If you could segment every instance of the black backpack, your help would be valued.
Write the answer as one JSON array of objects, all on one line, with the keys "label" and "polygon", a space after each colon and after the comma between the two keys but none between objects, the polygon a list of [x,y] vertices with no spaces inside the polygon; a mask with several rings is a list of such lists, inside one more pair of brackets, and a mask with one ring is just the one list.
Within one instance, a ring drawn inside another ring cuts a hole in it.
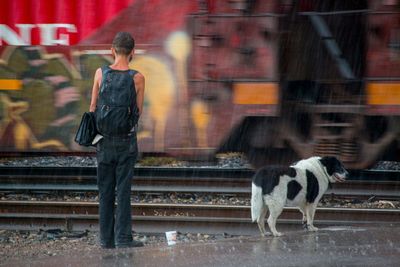
[{"label": "black backpack", "polygon": [[136,102],[136,90],[133,78],[133,76],[138,72],[134,70],[121,71],[112,69],[106,65],[102,69],[102,79],[96,111],[95,110],[97,131],[104,136],[119,137],[127,136],[132,129],[137,123],[139,118],[139,114]]}]

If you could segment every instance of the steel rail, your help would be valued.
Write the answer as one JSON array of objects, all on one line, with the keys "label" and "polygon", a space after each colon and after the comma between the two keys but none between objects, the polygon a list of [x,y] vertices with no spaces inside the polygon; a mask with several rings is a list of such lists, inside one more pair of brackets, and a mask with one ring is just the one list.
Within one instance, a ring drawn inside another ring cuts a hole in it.
[{"label": "steel rail", "polygon": [[[191,217],[203,217],[250,218],[250,206],[240,205],[225,205],[203,204],[183,204],[161,203],[133,203],[131,206],[133,216],[159,216],[178,217],[182,216]],[[60,214],[68,215],[69,214],[98,214],[98,202],[44,201],[6,201],[0,200],[0,213],[24,213],[39,214],[43,213]],[[400,221],[400,210],[396,209],[370,209],[348,208],[333,208],[319,207],[317,210],[317,217],[330,220],[350,220],[355,221],[359,220],[387,222],[390,221]],[[301,219],[301,214],[296,207],[285,207],[282,217],[286,219]]]},{"label": "steel rail", "polygon": [[[195,179],[204,177],[209,178],[218,178],[222,177],[229,178],[251,178],[254,174],[254,170],[241,168],[226,168],[204,167],[134,167],[135,177],[185,177],[189,179]],[[81,176],[79,177],[89,176],[96,177],[96,167],[52,167],[30,166],[0,166],[0,175],[5,176],[9,175],[14,176],[21,175],[38,176]],[[349,180],[354,181],[360,180],[363,181],[369,180],[378,181],[400,181],[400,171],[384,170],[350,170]]]},{"label": "steel rail", "polygon": [[[133,193],[170,193],[170,192],[183,193],[233,194],[239,196],[249,197],[251,192],[251,178],[232,178],[196,176],[197,177],[172,177],[174,176],[151,177],[135,176],[132,181],[132,187],[131,189]],[[41,175],[20,175],[0,174],[0,191],[16,193],[20,192],[25,193],[79,192],[97,192],[96,176],[72,176],[65,175],[61,176]],[[368,198],[374,196],[378,198],[391,199],[400,199],[400,181],[378,181],[368,180],[364,181],[358,180],[349,180],[344,183],[339,183],[333,184],[331,189],[326,192],[326,195],[334,195],[342,197],[349,197]]]},{"label": "steel rail", "polygon": [[[251,193],[251,187],[245,187],[241,188],[237,187],[224,187],[202,186],[166,186],[154,185],[140,186],[132,185],[131,190],[132,194],[165,194],[169,193],[198,194],[223,195],[230,195],[235,196],[250,197]],[[88,192],[97,192],[98,190],[96,185],[66,185],[28,184],[0,184],[0,191],[7,193],[40,194],[59,194],[63,192],[73,192],[77,193]],[[377,199],[392,200],[400,200],[400,191],[395,189],[399,187],[398,185],[386,190],[370,190],[354,188],[348,183],[345,189],[330,189],[325,193],[324,197],[334,197],[347,198],[368,199],[372,197]]]}]

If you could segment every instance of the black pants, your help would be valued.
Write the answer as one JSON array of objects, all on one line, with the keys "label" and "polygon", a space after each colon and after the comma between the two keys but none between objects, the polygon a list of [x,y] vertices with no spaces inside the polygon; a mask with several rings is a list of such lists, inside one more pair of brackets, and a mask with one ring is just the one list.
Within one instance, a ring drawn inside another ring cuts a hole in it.
[{"label": "black pants", "polygon": [[[137,145],[136,134],[130,136],[125,138],[102,138],[97,145],[97,160],[98,164],[97,171],[97,183],[99,191],[99,214],[100,236],[100,243],[102,247],[109,248],[121,246],[128,244],[132,241],[131,222],[131,204],[130,200],[131,186],[134,165],[137,157]],[[117,205],[115,210],[115,195],[117,199]]]}]

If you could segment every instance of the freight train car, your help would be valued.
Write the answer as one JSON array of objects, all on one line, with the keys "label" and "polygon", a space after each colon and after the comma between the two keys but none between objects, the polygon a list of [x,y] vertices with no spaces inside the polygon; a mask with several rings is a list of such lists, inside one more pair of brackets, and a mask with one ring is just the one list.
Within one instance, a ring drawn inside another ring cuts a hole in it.
[{"label": "freight train car", "polygon": [[282,163],[314,155],[335,155],[342,159],[349,168],[365,168],[380,159],[397,159],[400,133],[400,0],[298,0],[262,1],[258,0],[158,1],[127,0],[121,1],[88,0],[84,1],[17,0],[4,3],[0,17],[0,151],[86,151],[72,141],[82,113],[88,109],[93,74],[98,67],[112,61],[109,49],[112,38],[117,31],[131,31],[137,42],[136,56],[130,65],[144,74],[146,78],[145,110],[140,122],[138,135],[140,150],[144,153],[161,153],[175,156],[208,157],[220,152],[235,151],[244,152],[255,165],[270,163]]},{"label": "freight train car", "polygon": [[[399,135],[400,51],[400,5],[399,1],[313,1],[282,1],[288,5],[279,5],[279,20],[273,14],[269,15],[279,24],[275,29],[264,25],[257,30],[268,40],[276,40],[278,49],[274,53],[277,66],[277,75],[265,82],[270,86],[275,80],[279,83],[275,102],[268,102],[275,91],[267,88],[254,99],[246,98],[247,103],[239,103],[253,111],[262,97],[266,98],[261,108],[274,107],[275,113],[251,115],[247,114],[240,124],[222,144],[221,150],[229,150],[240,142],[241,148],[256,161],[265,158],[269,161],[287,159],[294,155],[294,159],[308,157],[312,155],[331,155],[338,156],[351,168],[363,168],[369,166],[379,159],[397,160]],[[255,88],[248,79],[245,93],[240,90],[243,85],[237,80],[233,85],[235,99],[250,92]],[[252,50],[251,40],[244,47],[244,52]],[[254,52],[254,59],[262,57],[258,52]],[[243,53],[243,57],[248,57],[248,53]]]}]

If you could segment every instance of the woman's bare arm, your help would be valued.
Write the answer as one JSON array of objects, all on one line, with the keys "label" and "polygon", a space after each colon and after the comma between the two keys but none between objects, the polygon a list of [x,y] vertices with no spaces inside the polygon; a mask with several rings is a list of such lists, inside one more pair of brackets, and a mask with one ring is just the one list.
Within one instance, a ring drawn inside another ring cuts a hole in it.
[{"label": "woman's bare arm", "polygon": [[89,111],[92,112],[94,112],[96,108],[99,91],[100,85],[101,85],[102,75],[101,68],[98,68],[96,71],[95,75],[94,80],[92,91],[90,107]]},{"label": "woman's bare arm", "polygon": [[136,97],[137,106],[139,110],[139,114],[141,115],[143,110],[144,94],[145,86],[145,80],[144,76],[140,73],[137,73],[134,77],[134,79],[136,91],[137,99]]}]

